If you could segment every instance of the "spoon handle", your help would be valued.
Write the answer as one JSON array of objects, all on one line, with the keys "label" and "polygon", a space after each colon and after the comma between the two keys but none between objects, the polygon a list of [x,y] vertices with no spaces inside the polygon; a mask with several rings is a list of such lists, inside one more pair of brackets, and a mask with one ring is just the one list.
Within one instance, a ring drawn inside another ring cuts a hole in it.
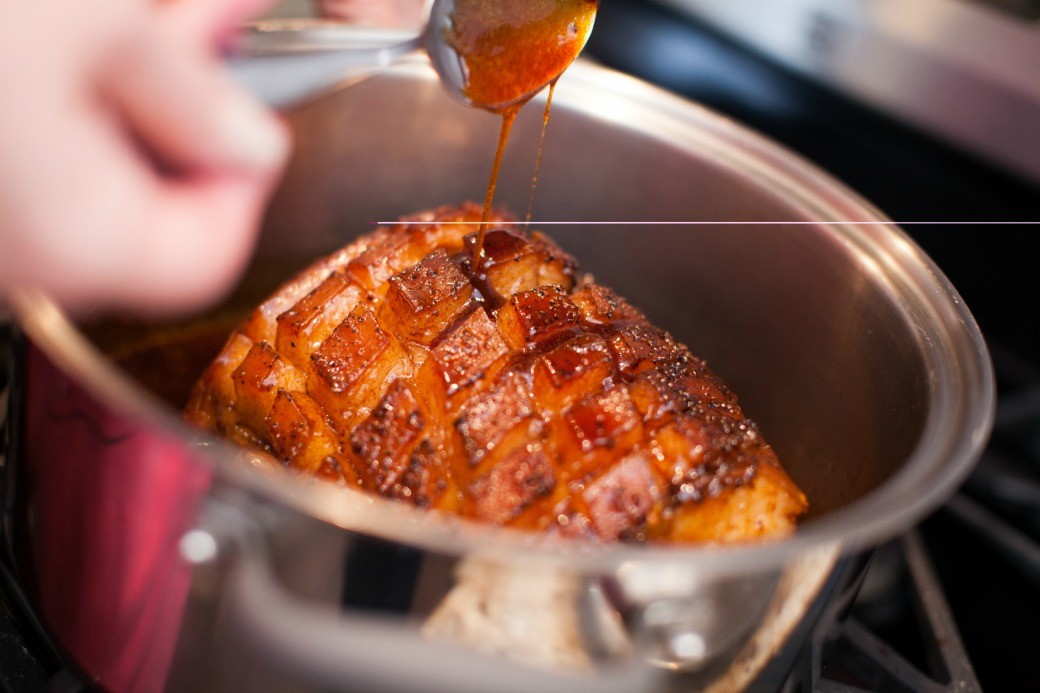
[{"label": "spoon handle", "polygon": [[385,30],[361,31],[332,24],[304,24],[280,23],[274,26],[266,23],[247,32],[236,45],[234,54],[226,61],[233,77],[268,105],[277,108],[290,106],[371,68],[387,66],[402,56],[422,46],[424,36]]}]

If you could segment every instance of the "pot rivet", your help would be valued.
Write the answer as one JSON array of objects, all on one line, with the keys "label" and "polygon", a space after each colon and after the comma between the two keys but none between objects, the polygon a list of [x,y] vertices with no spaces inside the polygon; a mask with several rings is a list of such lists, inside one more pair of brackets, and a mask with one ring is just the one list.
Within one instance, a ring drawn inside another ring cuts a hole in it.
[{"label": "pot rivet", "polygon": [[680,661],[691,662],[698,662],[703,660],[707,654],[707,645],[704,639],[699,633],[691,632],[675,634],[670,640],[669,645],[672,655]]},{"label": "pot rivet", "polygon": [[182,557],[187,561],[194,564],[208,563],[216,558],[218,551],[218,545],[216,540],[209,532],[199,529],[188,531],[182,538],[179,546]]}]

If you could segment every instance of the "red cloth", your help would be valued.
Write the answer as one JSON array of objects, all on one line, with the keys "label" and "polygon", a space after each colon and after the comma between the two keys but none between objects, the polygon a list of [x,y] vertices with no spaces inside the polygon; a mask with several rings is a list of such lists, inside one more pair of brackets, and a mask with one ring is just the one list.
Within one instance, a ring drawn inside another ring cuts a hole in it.
[{"label": "red cloth", "polygon": [[161,691],[167,679],[190,582],[190,567],[179,555],[178,547],[210,485],[210,468],[194,459],[186,443],[142,417],[108,411],[34,349],[28,359],[22,465],[19,469],[21,489],[28,492],[29,539],[36,576],[33,593],[43,620],[76,664],[110,691]]}]

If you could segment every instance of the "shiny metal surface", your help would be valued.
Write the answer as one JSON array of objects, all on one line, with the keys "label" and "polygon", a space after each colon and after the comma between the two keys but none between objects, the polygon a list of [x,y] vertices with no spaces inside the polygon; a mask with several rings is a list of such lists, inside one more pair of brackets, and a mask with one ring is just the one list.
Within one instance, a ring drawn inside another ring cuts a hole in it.
[{"label": "shiny metal surface", "polygon": [[[562,79],[548,135],[533,216],[603,282],[617,289],[707,360],[731,384],[812,501],[814,516],[794,542],[839,536],[859,546],[914,520],[921,504],[931,503],[954,487],[988,432],[993,384],[982,339],[955,291],[917,247],[873,208],[811,166],[707,111],[614,73],[582,65]],[[499,121],[479,112],[453,110],[421,65],[407,65],[291,115],[302,147],[270,211],[258,262],[250,278],[261,295],[279,281],[264,255],[287,265],[336,247],[374,222],[394,219],[405,210],[482,196]],[[508,150],[498,199],[505,208],[526,209],[541,120],[536,104],[520,115]],[[750,560],[767,564],[787,556],[787,547],[757,547]],[[713,565],[748,565],[738,550],[711,554]],[[440,107],[446,115],[429,123],[422,118]],[[915,501],[889,505],[895,492]],[[436,135],[420,149],[411,145],[432,132]],[[450,542],[468,542],[466,526]],[[867,493],[886,481],[885,494]],[[598,566],[598,553],[581,559]],[[850,475],[823,473],[848,468]]]},{"label": "shiny metal surface", "polygon": [[1035,7],[1023,17],[998,9],[995,2],[938,0],[692,0],[658,0],[715,27],[774,60],[897,117],[1034,182],[1040,182],[1040,82],[1040,22],[1035,21]]},{"label": "shiny metal surface", "polygon": [[[26,399],[39,403],[29,421],[17,489],[35,521],[16,527],[24,573],[64,643],[87,670],[130,691],[164,679],[171,689],[324,690],[362,686],[365,661],[350,658],[359,607],[381,611],[392,623],[526,662],[595,672],[617,666],[635,676],[652,661],[675,673],[639,688],[745,686],[803,616],[840,554],[867,547],[906,528],[946,498],[962,480],[989,434],[994,386],[982,337],[954,289],[911,241],[853,193],[786,151],[703,109],[615,73],[577,63],[558,86],[532,218],[592,271],[684,341],[729,382],[811,501],[812,511],[794,538],[768,545],[721,547],[641,546],[583,547],[425,514],[382,499],[258,471],[218,440],[200,443],[171,409],[156,402],[100,355],[44,296],[22,295],[15,301],[19,322],[41,353],[67,374],[61,385],[29,379]],[[253,266],[226,309],[250,308],[295,269],[381,222],[421,208],[482,197],[499,124],[495,117],[458,107],[444,92],[427,64],[400,65],[291,112],[298,150],[269,213]],[[134,441],[161,440],[165,456],[119,452],[119,440],[67,437],[78,419],[58,416],[47,399],[82,387],[107,415],[131,427]],[[541,109],[534,104],[517,119],[499,186],[501,204],[524,213],[541,124]],[[138,615],[93,635],[99,647],[85,647],[83,632],[54,617],[58,596],[87,590],[104,595],[74,609],[78,624],[109,611]],[[161,661],[149,670],[128,653],[117,663],[100,656],[101,645],[151,628]],[[118,577],[148,575],[158,560],[191,572],[191,589],[121,590]],[[124,521],[104,524],[86,501],[67,507],[38,489],[64,489],[70,471]],[[402,630],[401,672],[386,670],[389,690],[437,651]],[[163,537],[154,553],[119,552],[129,528],[141,525]],[[301,612],[242,630],[242,624],[265,618],[250,586]],[[181,499],[204,509],[199,516],[148,512],[141,497],[157,506]],[[70,557],[59,534],[39,531],[71,523],[82,525],[76,554]],[[184,553],[180,538],[192,529],[203,544],[217,549]],[[137,478],[146,488],[132,497],[118,491],[121,476]],[[142,606],[158,604],[179,615],[159,622]],[[100,561],[99,579],[85,580],[75,568]],[[395,599],[364,585],[401,586]],[[173,477],[149,476],[160,458]]]},{"label": "shiny metal surface", "polygon": [[360,29],[339,23],[313,20],[267,20],[251,25],[236,45],[236,53],[226,61],[234,79],[268,105],[277,108],[286,108],[355,79],[363,78],[375,68],[385,67],[411,52],[423,49],[428,34],[388,29]]},{"label": "shiny metal surface", "polygon": [[[356,27],[341,22],[303,19],[284,20],[270,19],[253,23],[236,44],[236,53],[227,61],[234,78],[267,104],[279,108],[286,108],[350,80],[361,77],[375,68],[387,67],[413,51],[425,51],[448,93],[461,103],[496,112],[526,101],[558,78],[559,73],[530,91],[514,93],[507,102],[476,102],[468,94],[469,78],[466,63],[454,46],[455,0],[431,0],[424,5],[425,26],[418,35],[404,31]],[[583,36],[579,52],[589,37],[590,26]],[[511,27],[507,18],[499,29]]]}]

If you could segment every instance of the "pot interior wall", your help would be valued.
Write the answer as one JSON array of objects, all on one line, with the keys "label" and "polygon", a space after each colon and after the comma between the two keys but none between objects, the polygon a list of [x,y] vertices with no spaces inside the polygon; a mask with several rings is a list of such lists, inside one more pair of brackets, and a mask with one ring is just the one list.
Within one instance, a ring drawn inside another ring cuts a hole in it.
[{"label": "pot interior wall", "polygon": [[[914,345],[914,332],[892,299],[826,226],[818,225],[644,225],[601,222],[642,221],[812,221],[812,215],[776,189],[737,170],[710,152],[677,145],[668,133],[617,111],[588,112],[588,100],[569,99],[566,76],[558,88],[546,140],[532,216],[533,221],[574,222],[541,226],[603,282],[616,289],[686,344],[726,379],[809,498],[815,515],[857,499],[890,476],[912,452],[924,421],[927,377]],[[494,115],[459,107],[431,80],[405,75],[373,78],[290,114],[297,136],[297,153],[271,209],[253,278],[266,292],[291,257],[299,265],[383,221],[440,204],[483,199],[500,122]],[[523,110],[510,140],[495,202],[523,219],[529,199],[542,122],[540,101]]]},{"label": "pot interior wall", "polygon": [[[775,186],[705,149],[690,147],[633,113],[590,104],[588,94],[570,98],[566,76],[557,89],[532,216],[535,222],[574,222],[541,226],[601,281],[617,290],[692,349],[729,383],[809,499],[814,516],[862,496],[891,476],[910,455],[922,430],[927,399],[927,373],[915,347],[915,332],[887,289],[826,225],[801,225],[663,225],[602,223],[640,221],[813,221],[813,215]],[[296,134],[296,155],[271,206],[254,265],[228,307],[252,307],[296,269],[382,222],[429,207],[483,198],[500,122],[494,115],[459,107],[429,75],[407,70],[367,80],[288,114]],[[522,110],[509,144],[496,202],[522,218],[527,208],[542,122],[540,102]]]}]

